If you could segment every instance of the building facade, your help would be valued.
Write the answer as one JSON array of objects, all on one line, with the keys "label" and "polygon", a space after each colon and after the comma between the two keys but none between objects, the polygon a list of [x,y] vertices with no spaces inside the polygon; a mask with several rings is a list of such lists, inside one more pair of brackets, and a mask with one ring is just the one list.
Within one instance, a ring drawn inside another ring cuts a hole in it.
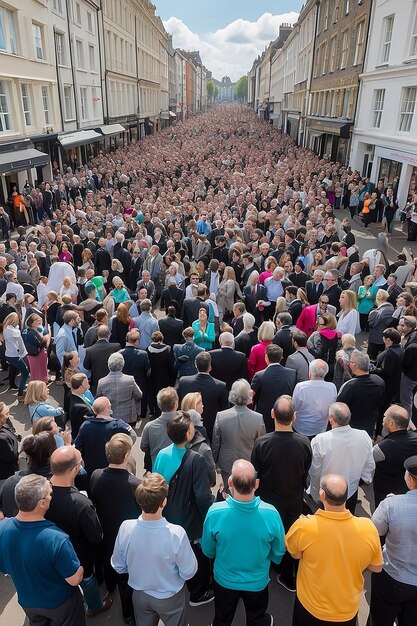
[{"label": "building facade", "polygon": [[392,0],[376,0],[372,13],[364,71],[361,77],[361,85],[355,126],[352,143],[351,164],[365,176],[369,176],[372,181],[383,180],[385,184],[396,184],[400,207],[404,206],[408,195],[417,189],[417,116],[416,112],[417,80],[417,0],[403,0],[399,3]]}]

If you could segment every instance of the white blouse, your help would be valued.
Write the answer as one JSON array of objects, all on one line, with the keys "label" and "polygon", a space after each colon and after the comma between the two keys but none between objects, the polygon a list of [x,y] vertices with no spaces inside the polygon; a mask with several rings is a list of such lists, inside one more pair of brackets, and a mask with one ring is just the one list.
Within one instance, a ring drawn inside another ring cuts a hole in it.
[{"label": "white blouse", "polygon": [[5,345],[5,357],[12,357],[22,358],[27,355],[27,351],[24,344],[19,328],[9,325],[5,330],[4,328],[3,334]]}]

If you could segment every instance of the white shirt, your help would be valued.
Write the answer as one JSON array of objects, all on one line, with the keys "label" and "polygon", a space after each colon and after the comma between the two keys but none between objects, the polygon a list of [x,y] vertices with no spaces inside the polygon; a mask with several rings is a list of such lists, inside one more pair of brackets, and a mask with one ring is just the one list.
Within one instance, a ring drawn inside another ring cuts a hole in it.
[{"label": "white shirt", "polygon": [[16,298],[18,302],[22,302],[24,299],[24,291],[23,287],[19,284],[18,283],[8,282],[6,288],[5,292],[5,296],[10,293],[16,295]]},{"label": "white shirt", "polygon": [[197,572],[197,562],[184,528],[180,526],[169,523],[164,517],[159,520],[145,521],[141,516],[135,520],[126,520],[121,524],[117,537],[111,561],[113,568],[119,573],[129,573],[129,586],[136,590],[141,590],[155,598],[162,599],[171,597],[180,591],[184,585],[184,581],[189,579]]},{"label": "white shirt", "polygon": [[356,334],[360,333],[361,329],[360,330],[359,314],[356,309],[351,309],[345,316],[341,310],[338,315],[337,329],[342,335],[347,334],[357,335]]},{"label": "white shirt", "polygon": [[296,419],[293,424],[295,430],[300,434],[307,436],[312,436],[325,431],[328,423],[328,412],[330,404],[336,401],[337,397],[337,391],[336,387],[333,383],[320,380],[310,380],[298,383],[295,387],[293,394],[293,402],[296,413]]},{"label": "white shirt", "polygon": [[9,325],[4,329],[3,334],[5,345],[5,356],[8,357],[23,358],[27,355],[27,351],[24,344],[19,328]]},{"label": "white shirt", "polygon": [[366,431],[352,428],[348,425],[336,427],[329,431],[317,435],[311,442],[313,457],[310,469],[310,488],[311,496],[319,502],[320,478],[328,474],[334,473],[344,476],[348,483],[348,497],[350,497],[357,491],[360,479],[369,484],[372,480],[375,469],[375,462],[373,456],[373,448],[371,439]]}]

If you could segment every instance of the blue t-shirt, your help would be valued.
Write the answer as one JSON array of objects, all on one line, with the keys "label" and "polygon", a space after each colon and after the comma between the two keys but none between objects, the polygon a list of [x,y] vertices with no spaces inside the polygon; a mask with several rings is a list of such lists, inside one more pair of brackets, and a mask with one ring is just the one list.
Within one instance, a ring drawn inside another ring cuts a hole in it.
[{"label": "blue t-shirt", "polygon": [[0,571],[11,576],[18,594],[18,602],[22,607],[51,609],[56,608],[68,600],[76,589],[64,580],[74,575],[79,568],[80,563],[68,536],[52,522],[47,520],[32,522],[22,522],[14,518],[6,518],[0,522]]},{"label": "blue t-shirt", "polygon": [[163,476],[168,484],[179,467],[186,452],[186,448],[181,448],[172,444],[162,449],[158,454],[153,465],[153,472],[157,472]]}]

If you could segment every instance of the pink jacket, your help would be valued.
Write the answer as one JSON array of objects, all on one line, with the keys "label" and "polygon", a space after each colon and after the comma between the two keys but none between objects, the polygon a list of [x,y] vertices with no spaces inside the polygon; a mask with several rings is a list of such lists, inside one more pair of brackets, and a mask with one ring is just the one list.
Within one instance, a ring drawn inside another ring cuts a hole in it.
[{"label": "pink jacket", "polygon": [[271,343],[270,339],[259,343],[252,347],[248,361],[248,370],[249,380],[251,381],[256,372],[260,371],[266,368],[267,366],[265,359],[265,354],[267,346]]},{"label": "pink jacket", "polygon": [[318,304],[305,307],[302,311],[296,323],[296,327],[300,330],[306,333],[308,338],[316,329],[317,310]]}]

